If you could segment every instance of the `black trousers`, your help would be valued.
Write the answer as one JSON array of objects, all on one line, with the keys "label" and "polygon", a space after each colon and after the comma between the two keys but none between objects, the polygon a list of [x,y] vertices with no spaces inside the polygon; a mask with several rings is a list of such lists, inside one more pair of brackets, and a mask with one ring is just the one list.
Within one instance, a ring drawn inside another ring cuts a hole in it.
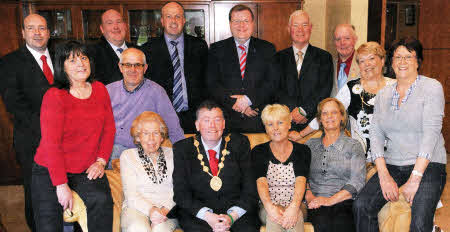
[{"label": "black trousers", "polygon": [[[191,215],[185,211],[179,209],[178,214],[178,218],[180,225],[184,232],[212,232],[212,229],[207,222],[196,217]],[[231,232],[259,232],[259,224],[256,215],[246,213],[233,224],[230,229]]]},{"label": "black trousers", "polygon": [[315,232],[340,232],[344,231],[347,232],[351,232],[356,231],[353,216],[352,208],[353,200],[346,200],[331,206],[323,206],[317,209],[308,209],[308,215],[309,221],[313,224]]},{"label": "black trousers", "polygon": [[21,168],[22,168],[23,180],[24,195],[25,201],[24,199],[25,205],[25,216],[27,224],[31,231],[33,232],[37,231],[36,229],[36,225],[34,219],[32,204],[32,193],[31,189],[32,175],[32,162],[28,162],[26,163],[22,163]]},{"label": "black trousers", "polygon": [[[86,206],[87,210],[87,224],[89,231],[102,232],[111,232],[113,220],[113,204],[108,181],[105,174],[101,179],[89,180],[85,172],[78,174],[67,174],[69,187],[78,193]],[[56,192],[56,188],[52,183],[47,168],[34,163],[32,170],[32,182],[34,218],[38,232],[63,232],[63,207],[59,204]]]}]

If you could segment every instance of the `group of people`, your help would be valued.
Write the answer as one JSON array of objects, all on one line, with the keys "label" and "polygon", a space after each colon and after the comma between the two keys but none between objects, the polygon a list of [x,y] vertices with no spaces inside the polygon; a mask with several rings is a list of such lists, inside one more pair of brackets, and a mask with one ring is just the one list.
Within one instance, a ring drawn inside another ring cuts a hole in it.
[{"label": "group of people", "polygon": [[[12,113],[14,122],[14,143],[17,159],[23,170],[27,223],[33,231],[63,231],[62,211],[72,208],[72,189],[79,194],[87,207],[88,227],[90,231],[112,231],[112,200],[105,169],[111,168],[111,159],[120,159],[124,199],[121,220],[122,231],[171,231],[180,227],[185,231],[259,231],[260,219],[265,222],[267,231],[303,231],[305,218],[300,206],[305,199],[308,210],[307,220],[311,221],[316,231],[378,231],[377,213],[386,202],[397,200],[402,193],[413,209],[410,231],[431,231],[435,209],[445,184],[446,153],[441,129],[445,103],[442,86],[438,81],[418,74],[423,57],[420,41],[411,38],[403,39],[394,44],[389,57],[377,42],[367,42],[355,50],[357,38],[354,27],[343,23],[336,27],[333,37],[338,55],[335,60],[328,52],[309,44],[312,26],[307,12],[296,10],[289,18],[288,31],[292,40],[292,47],[276,52],[274,45],[267,41],[252,37],[255,25],[253,12],[245,5],[236,5],[229,12],[230,29],[233,36],[208,46],[205,41],[183,33],[185,19],[183,6],[177,2],[168,2],[161,9],[161,23],[165,33],[160,37],[151,39],[140,48],[125,42],[127,27],[119,12],[111,9],[103,13],[100,27],[103,37],[91,47],[72,40],[58,46],[54,55],[46,46],[50,36],[46,21],[41,15],[31,14],[24,19],[22,33],[27,45],[0,59],[2,84],[0,91],[8,111]],[[265,132],[271,140],[251,149],[248,138],[239,132]],[[391,59],[396,80],[382,76],[385,59]],[[304,145],[294,142],[318,129],[323,132],[322,137],[311,139]],[[365,184],[366,162],[374,162],[378,172]],[[173,143],[173,149],[161,145],[167,138]],[[184,133],[196,133],[193,137],[185,138]]]}]

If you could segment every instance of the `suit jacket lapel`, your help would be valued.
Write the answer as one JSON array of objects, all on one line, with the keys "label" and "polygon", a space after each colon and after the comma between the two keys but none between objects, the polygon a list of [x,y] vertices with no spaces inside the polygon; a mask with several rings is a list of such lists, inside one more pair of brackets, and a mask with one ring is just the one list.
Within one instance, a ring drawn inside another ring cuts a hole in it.
[{"label": "suit jacket lapel", "polygon": [[41,85],[39,86],[48,86],[50,85],[42,70],[37,62],[31,53],[26,46],[23,46],[22,51],[26,62],[30,65],[26,66],[30,68],[30,73],[37,77],[36,81]]},{"label": "suit jacket lapel", "polygon": [[[286,67],[288,74],[289,72],[288,76],[293,77],[295,78],[292,78],[296,83],[298,79],[298,74],[294,52],[292,47],[290,48],[287,54],[286,60],[287,58]],[[303,69],[303,64],[302,67]]]},{"label": "suit jacket lapel", "polygon": [[303,81],[303,77],[307,75],[306,74],[309,68],[313,62],[313,58],[314,56],[312,48],[311,50],[311,45],[308,45],[308,47],[306,51],[302,65],[300,72],[300,80]]},{"label": "suit jacket lapel", "polygon": [[[242,79],[240,74],[240,67],[237,49],[236,44],[233,37],[231,37],[225,42],[227,42],[226,47],[230,48],[228,49],[227,50],[225,56],[230,61],[230,65],[232,69],[230,73],[239,73],[239,76],[236,76],[237,77],[239,77],[239,79]],[[232,78],[235,77],[234,75],[232,75]]]}]

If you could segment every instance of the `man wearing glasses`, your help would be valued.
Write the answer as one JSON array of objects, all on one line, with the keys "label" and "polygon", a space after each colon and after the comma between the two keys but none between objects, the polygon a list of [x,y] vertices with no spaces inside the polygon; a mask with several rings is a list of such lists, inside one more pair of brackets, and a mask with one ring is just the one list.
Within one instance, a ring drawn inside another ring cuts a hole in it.
[{"label": "man wearing glasses", "polygon": [[[109,93],[115,121],[116,131],[114,144],[111,159],[117,159],[124,150],[136,147],[130,134],[130,130],[133,120],[140,114],[145,111],[152,111],[161,115],[168,127],[169,137],[172,143],[174,143],[184,138],[184,132],[180,125],[178,117],[164,89],[156,83],[143,77],[148,67],[144,53],[140,50],[135,48],[129,48],[123,52],[120,61],[118,65],[124,79],[107,85],[106,87]],[[108,162],[108,168],[111,169],[111,162]]]},{"label": "man wearing glasses", "polygon": [[271,60],[275,52],[275,48],[272,43],[252,37],[255,28],[254,15],[250,8],[244,5],[236,5],[230,10],[229,17],[229,21],[232,37],[215,43],[211,45],[208,57],[208,66],[206,82],[210,95],[215,101],[223,104],[224,111],[229,117],[228,124],[230,131],[245,132],[263,132],[264,128],[258,115],[265,105],[273,102],[274,91],[277,85],[276,76],[271,74]]}]

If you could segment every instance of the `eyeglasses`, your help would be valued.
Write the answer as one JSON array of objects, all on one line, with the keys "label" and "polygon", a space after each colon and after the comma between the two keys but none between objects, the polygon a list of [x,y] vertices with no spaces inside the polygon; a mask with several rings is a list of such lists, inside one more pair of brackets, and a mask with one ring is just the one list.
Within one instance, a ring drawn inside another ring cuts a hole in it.
[{"label": "eyeglasses", "polygon": [[246,24],[246,25],[250,23],[251,22],[247,19],[243,20],[238,20],[234,19],[230,21],[234,24],[238,24],[242,23]]},{"label": "eyeglasses", "polygon": [[395,56],[393,57],[393,61],[398,63],[402,61],[403,60],[408,63],[411,63],[416,57],[417,56],[409,55],[407,56],[403,56],[405,57],[399,56]]},{"label": "eyeglasses", "polygon": [[131,67],[138,68],[142,68],[146,65],[145,64],[137,63],[133,64],[129,63],[121,63],[121,66],[127,68],[133,68]]}]

